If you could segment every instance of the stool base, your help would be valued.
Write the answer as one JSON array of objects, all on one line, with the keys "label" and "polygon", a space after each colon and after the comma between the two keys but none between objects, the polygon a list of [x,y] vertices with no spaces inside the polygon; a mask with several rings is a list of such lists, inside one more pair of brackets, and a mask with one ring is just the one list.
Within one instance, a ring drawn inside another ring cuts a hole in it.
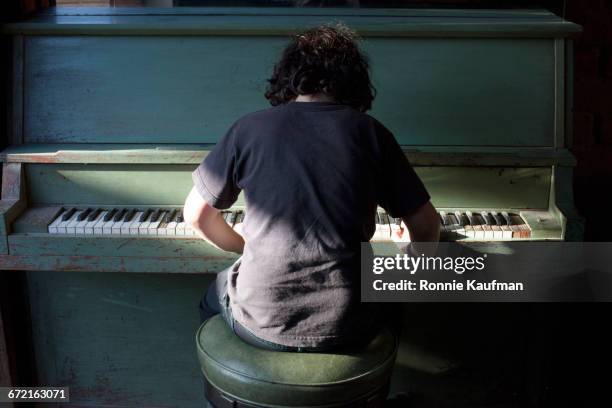
[{"label": "stool base", "polygon": [[[227,394],[210,383],[206,377],[204,377],[204,385],[207,402],[206,408],[269,408],[269,405],[259,405],[243,401]],[[389,385],[388,381],[386,385],[354,401],[339,403],[328,405],[319,405],[308,408],[383,408],[389,391]],[[287,405],[288,408],[296,405]],[[299,406],[299,408],[307,408],[303,406]],[[273,407],[279,408],[277,405]]]}]

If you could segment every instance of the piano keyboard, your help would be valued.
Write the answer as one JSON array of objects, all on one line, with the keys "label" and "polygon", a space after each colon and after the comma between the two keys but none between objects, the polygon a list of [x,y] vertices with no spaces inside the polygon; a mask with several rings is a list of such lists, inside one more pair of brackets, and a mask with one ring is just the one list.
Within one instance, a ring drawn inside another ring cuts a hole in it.
[{"label": "piano keyboard", "polygon": [[[471,239],[481,241],[498,241],[531,238],[531,229],[519,214],[502,211],[447,211],[441,210],[439,212],[441,240],[452,240]],[[402,221],[391,217],[382,210],[376,214],[376,231],[372,239],[374,241],[390,239],[393,232],[402,226]]]},{"label": "piano keyboard", "polygon": [[[78,209],[74,208],[66,209],[62,208],[48,226],[48,233],[53,234],[84,235],[160,236],[196,236],[195,231],[185,223],[181,209],[177,208],[172,209],[146,208],[148,209],[122,208],[105,209],[95,208]],[[244,211],[224,211],[223,216],[232,227],[241,222],[244,216]]]},{"label": "piano keyboard", "polygon": [[[75,208],[62,208],[48,226],[49,234],[82,235],[160,236],[196,236],[195,231],[185,223],[181,208],[114,208],[110,209],[94,208],[79,209]],[[487,241],[495,241],[531,238],[531,229],[519,214],[503,211],[476,211],[440,210],[438,214],[441,225],[441,239],[446,240],[454,240],[469,239]],[[402,227],[401,219],[395,219],[382,210],[376,213],[376,229],[372,241],[389,241],[392,234]],[[232,228],[244,221],[244,210],[221,211],[224,218]]]}]

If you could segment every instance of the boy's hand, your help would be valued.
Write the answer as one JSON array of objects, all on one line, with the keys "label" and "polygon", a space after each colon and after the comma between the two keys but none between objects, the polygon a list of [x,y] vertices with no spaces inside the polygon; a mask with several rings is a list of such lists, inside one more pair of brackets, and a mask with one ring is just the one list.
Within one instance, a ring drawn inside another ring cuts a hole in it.
[{"label": "boy's hand", "polygon": [[398,243],[407,243],[411,242],[410,235],[408,230],[403,220],[399,226],[395,226],[392,228],[391,235],[392,241]]},{"label": "boy's hand", "polygon": [[401,225],[393,227],[391,233],[391,238],[401,252],[404,254],[411,241],[409,232],[406,226],[402,220]]}]

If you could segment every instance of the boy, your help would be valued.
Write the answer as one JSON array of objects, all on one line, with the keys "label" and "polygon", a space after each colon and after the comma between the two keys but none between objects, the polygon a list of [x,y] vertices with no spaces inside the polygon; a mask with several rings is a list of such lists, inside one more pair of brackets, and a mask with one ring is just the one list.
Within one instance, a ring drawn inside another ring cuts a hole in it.
[{"label": "boy", "polygon": [[[228,132],[193,173],[194,186],[185,202],[184,217],[200,236],[223,250],[239,253],[243,256],[233,267],[219,274],[200,305],[202,320],[220,312],[239,337],[256,346],[283,351],[322,351],[364,343],[375,334],[384,316],[377,315],[376,305],[359,302],[360,243],[369,241],[375,231],[375,213],[378,204],[392,216],[403,220],[414,242],[438,241],[439,220],[428,194],[392,135],[382,124],[364,113],[371,108],[374,95],[368,72],[368,63],[357,46],[354,34],[342,25],[314,28],[294,37],[275,66],[266,95],[273,107],[244,116],[232,125]],[[225,222],[219,211],[231,207],[242,190],[247,207],[241,236]]]}]

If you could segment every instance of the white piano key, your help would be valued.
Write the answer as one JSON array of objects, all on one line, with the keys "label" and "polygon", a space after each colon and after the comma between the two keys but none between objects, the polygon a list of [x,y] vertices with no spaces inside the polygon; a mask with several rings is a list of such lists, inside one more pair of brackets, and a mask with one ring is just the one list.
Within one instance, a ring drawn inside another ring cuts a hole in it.
[{"label": "white piano key", "polygon": [[67,232],[66,227],[70,224],[71,220],[75,218],[77,210],[75,208],[71,208],[62,214],[61,221],[57,226],[57,233],[60,234],[66,234]]},{"label": "white piano key", "polygon": [[[512,230],[510,226],[508,225],[503,225],[503,223],[500,227],[502,231],[502,240],[511,240],[512,238]],[[502,221],[506,219],[505,218],[501,213],[497,212],[494,214],[497,215],[497,219]]]},{"label": "white piano key", "polygon": [[102,226],[102,234],[105,235],[112,235],[113,232],[112,229],[115,222],[113,219],[113,217],[111,217],[108,221],[104,222]]},{"label": "white piano key", "polygon": [[76,218],[85,210],[77,210],[66,226],[66,234],[67,234],[71,235],[76,234],[76,226],[81,222]]},{"label": "white piano key", "polygon": [[103,225],[102,223],[102,234],[104,235],[108,235],[112,234],[112,230],[113,220],[116,215],[120,210],[121,209],[114,208],[113,209],[109,209],[108,212],[103,219],[104,223]]},{"label": "white piano key", "polygon": [[474,231],[474,238],[477,240],[485,240],[486,226],[486,220],[482,218],[480,214],[476,213],[472,213],[472,215],[475,225],[473,225]]},{"label": "white piano key", "polygon": [[109,211],[105,210],[106,211],[102,211],[102,212],[98,218],[93,228],[93,234],[96,235],[102,235],[103,233],[103,227],[106,222],[104,220]]},{"label": "white piano key", "polygon": [[389,216],[387,213],[383,213],[381,217],[381,230],[383,234],[385,240],[390,240],[391,238],[391,229],[390,225]]},{"label": "white piano key", "polygon": [[121,227],[120,234],[121,235],[131,235],[130,231],[131,229],[132,223],[133,223],[138,220],[139,215],[140,216],[141,212],[136,211],[132,216],[130,220],[126,221],[124,221]]},{"label": "white piano key", "polygon": [[465,229],[463,224],[463,220],[462,215],[460,211],[455,211],[454,213],[455,217],[457,220],[457,226],[455,230],[455,232],[458,236],[458,238],[461,238],[466,236]]},{"label": "white piano key", "polygon": [[124,215],[120,221],[115,221],[111,227],[111,234],[114,235],[121,235],[121,232],[122,228],[126,222],[124,221],[125,215],[124,213]]},{"label": "white piano key", "polygon": [[151,220],[151,214],[149,214],[149,216],[144,220],[146,221],[141,222],[138,228],[138,234],[141,235],[148,235],[148,230],[149,226],[151,223],[150,218]]},{"label": "white piano key", "polygon": [[63,209],[61,210],[57,216],[48,227],[48,232],[51,234],[58,234],[58,226],[62,221],[62,215],[66,213],[69,210]]},{"label": "white piano key", "polygon": [[95,219],[91,221],[88,221],[84,228],[84,234],[87,235],[93,235],[94,233],[94,228],[97,223],[102,219],[105,213],[105,211],[101,211]]},{"label": "white piano key", "polygon": [[169,209],[164,215],[161,223],[156,234],[165,236],[168,235],[174,235],[176,226],[176,223],[172,224],[172,222],[175,218],[177,213],[177,209]]},{"label": "white piano key", "polygon": [[139,235],[139,228],[141,223],[140,220],[141,215],[142,217],[143,211],[138,211],[134,216],[133,220],[132,221],[129,226],[129,230],[128,235]]},{"label": "white piano key", "polygon": [[158,234],[159,230],[159,227],[163,220],[167,212],[163,211],[162,213],[161,211],[156,221],[152,221],[149,225],[148,230],[148,235],[164,235],[162,234]]},{"label": "white piano key", "polygon": [[503,232],[500,225],[495,225],[491,227],[493,232],[493,239],[496,240],[503,240]]},{"label": "white piano key", "polygon": [[484,240],[494,240],[495,238],[494,234],[493,227],[490,223],[487,212],[483,211],[480,213],[484,223],[482,226],[484,231]]},{"label": "white piano key", "polygon": [[87,219],[86,218],[80,221],[79,221],[75,227],[75,234],[80,235],[84,235],[85,233],[85,227],[88,223]]},{"label": "white piano key", "polygon": [[175,233],[176,236],[185,236],[186,234],[186,230],[185,232],[186,227],[186,223],[183,221],[178,223],[177,222]]},{"label": "white piano key", "polygon": [[165,235],[174,236],[176,235],[176,230],[178,223],[175,221],[171,221],[167,226],[165,229]]}]

